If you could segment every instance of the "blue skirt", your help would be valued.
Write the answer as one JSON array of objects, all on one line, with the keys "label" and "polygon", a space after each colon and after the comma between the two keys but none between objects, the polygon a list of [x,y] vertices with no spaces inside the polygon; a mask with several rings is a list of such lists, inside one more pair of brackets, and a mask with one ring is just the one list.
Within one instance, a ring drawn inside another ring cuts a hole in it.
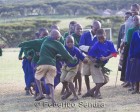
[{"label": "blue skirt", "polygon": [[140,59],[134,59],[133,62],[130,62],[129,60],[130,68],[128,68],[129,70],[127,71],[131,72],[129,74],[129,81],[133,83],[140,82]]},{"label": "blue skirt", "polygon": [[125,78],[125,81],[130,82],[130,76],[132,73],[131,74],[132,70],[132,62],[130,62],[130,58],[128,56],[126,66]]}]

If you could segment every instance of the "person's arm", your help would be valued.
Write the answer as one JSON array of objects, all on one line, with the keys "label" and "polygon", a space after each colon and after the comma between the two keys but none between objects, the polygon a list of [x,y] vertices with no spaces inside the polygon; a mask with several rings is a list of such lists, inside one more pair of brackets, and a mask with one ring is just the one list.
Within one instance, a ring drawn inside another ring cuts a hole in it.
[{"label": "person's arm", "polygon": [[22,60],[22,55],[24,51],[23,48],[21,48],[19,54],[18,58],[20,59],[18,60]]},{"label": "person's arm", "polygon": [[27,56],[28,60],[31,60],[35,54],[35,51],[32,49],[31,49],[27,51]]},{"label": "person's arm", "polygon": [[2,56],[2,49],[0,47],[0,56]]},{"label": "person's arm", "polygon": [[37,40],[33,40],[22,42],[22,43],[17,46],[19,47],[32,47],[37,45],[40,40],[41,42],[41,39],[35,39]]},{"label": "person's arm", "polygon": [[73,58],[65,48],[60,42],[57,44],[57,48],[58,54],[59,54],[63,57],[62,58],[73,64],[75,64],[77,61],[77,59]]},{"label": "person's arm", "polygon": [[120,47],[121,41],[121,39],[123,35],[122,36],[123,24],[120,28],[118,36],[117,48],[117,52]]},{"label": "person's arm", "polygon": [[111,43],[110,41],[109,46],[109,50],[111,51],[110,55],[106,56],[107,57],[102,56],[100,59],[101,61],[105,61],[108,60],[113,57],[117,57],[117,52],[112,41]]}]

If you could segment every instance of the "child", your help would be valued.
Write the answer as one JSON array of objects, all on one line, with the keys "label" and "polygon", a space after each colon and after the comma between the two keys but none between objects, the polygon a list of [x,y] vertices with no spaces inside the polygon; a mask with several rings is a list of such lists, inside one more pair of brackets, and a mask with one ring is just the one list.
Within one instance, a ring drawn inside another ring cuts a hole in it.
[{"label": "child", "polygon": [[[79,65],[77,73],[74,79],[75,85],[75,90],[77,90],[78,88],[78,95],[81,95],[81,91],[82,81],[82,76],[81,72],[82,66],[82,62],[79,62]],[[83,28],[81,27],[83,26],[77,23],[75,26],[75,29],[73,34],[72,35],[74,38],[74,46],[78,47],[79,49],[79,44],[80,38],[82,34]],[[77,81],[79,85],[79,88],[77,86]]]},{"label": "child", "polygon": [[[31,83],[34,82],[33,70],[31,66],[31,54],[32,56],[31,49],[29,48],[24,48],[22,46],[19,54],[19,60],[23,60],[22,65],[22,69],[23,67],[25,81],[26,87],[25,86],[26,94],[26,95],[30,95],[29,90],[31,86]],[[24,57],[22,57],[22,55],[24,52]]]},{"label": "child", "polygon": [[62,74],[60,78],[60,79],[63,84],[64,88],[66,88],[67,93],[63,96],[62,97],[63,100],[68,98],[71,94],[71,92],[72,92],[74,96],[71,100],[72,101],[78,100],[78,96],[76,94],[73,83],[73,80],[77,73],[78,69],[79,59],[86,63],[87,62],[87,58],[86,60],[85,57],[82,53],[78,48],[74,46],[74,39],[70,34],[68,37],[67,35],[66,41],[66,45],[65,47],[67,50],[71,55],[72,56],[77,58],[78,60],[76,64],[65,63],[67,64],[63,66],[62,69]]},{"label": "child", "polygon": [[92,70],[91,74],[94,82],[95,82],[96,86],[88,92],[87,91],[87,96],[93,96],[95,98],[102,98],[100,94],[100,88],[105,84],[108,82],[108,75],[107,77],[103,71],[102,66],[103,66],[107,63],[109,59],[115,56],[117,56],[117,52],[114,47],[113,43],[110,41],[106,40],[106,34],[104,30],[102,29],[98,29],[96,33],[96,35],[98,39],[98,40],[92,47],[88,54],[90,59],[92,63],[92,67],[91,71]]}]

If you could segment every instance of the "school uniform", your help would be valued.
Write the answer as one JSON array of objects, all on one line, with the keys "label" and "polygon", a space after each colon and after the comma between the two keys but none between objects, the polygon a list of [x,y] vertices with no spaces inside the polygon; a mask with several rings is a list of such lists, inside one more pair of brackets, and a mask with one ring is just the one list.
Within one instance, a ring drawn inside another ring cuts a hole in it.
[{"label": "school uniform", "polygon": [[127,61],[132,65],[129,67],[129,71],[127,68],[127,73],[129,73],[129,78],[128,76],[127,80],[133,83],[140,82],[140,73],[139,75],[140,71],[140,67],[139,69],[140,65],[140,29],[135,32],[133,34],[132,40],[130,46],[129,56],[129,60]]},{"label": "school uniform", "polygon": [[40,53],[40,57],[38,62],[37,63],[38,66],[36,70],[35,78],[38,80],[39,80],[43,77],[45,77],[46,83],[49,84],[54,85],[54,79],[56,75],[56,58],[55,58],[57,54],[63,55],[62,56],[63,58],[72,63],[75,63],[76,59],[75,61],[71,56],[66,50],[62,44],[59,41],[55,40],[51,39],[53,38],[47,38],[43,43],[41,47]]},{"label": "school uniform", "polygon": [[[117,52],[115,48],[114,47],[113,43],[111,41],[105,40],[105,41],[104,43],[100,43],[99,41],[94,44],[90,50],[88,54],[90,56],[97,59],[97,60],[101,60],[99,59],[103,56],[106,57],[112,54],[114,57],[114,54],[117,54]],[[91,73],[94,83],[104,83],[109,80],[108,76],[107,76],[102,72],[102,68],[101,67],[97,67],[95,66],[99,63],[95,62],[94,64],[92,61],[91,67],[92,65]],[[105,64],[109,61],[107,60],[102,62],[104,63]]]},{"label": "school uniform", "polygon": [[19,55],[19,58],[21,58],[23,53],[24,53],[23,62],[22,61],[22,66],[24,73],[25,82],[26,86],[26,89],[29,89],[31,85],[32,82],[34,82],[34,78],[33,71],[31,64],[31,60],[29,60],[26,58],[30,55],[31,57],[31,53],[32,54],[30,50],[32,49],[28,48],[21,48]]},{"label": "school uniform", "polygon": [[131,63],[129,61],[129,53],[130,45],[133,35],[133,33],[139,29],[139,27],[135,27],[128,30],[127,38],[127,42],[126,46],[124,50],[124,59],[122,69],[121,75],[121,79],[124,79],[121,81],[128,81],[129,79],[129,75],[130,77],[129,71],[131,67]]},{"label": "school uniform", "polygon": [[[88,54],[88,52],[91,47],[92,46],[98,41],[96,35],[94,35],[90,32],[92,31],[87,32],[83,33],[80,39],[79,44],[79,49],[85,53],[87,56]],[[83,63],[82,75],[84,76],[87,75],[91,75],[91,70],[90,72],[91,66],[89,65],[91,65],[90,61],[86,64]],[[88,57],[89,56],[86,57],[89,61]]]},{"label": "school uniform", "polygon": [[[33,49],[34,49],[34,53],[35,55],[33,57],[32,62],[32,66],[34,74],[35,76],[35,71],[37,70],[33,69],[37,66],[37,62],[39,61],[39,57],[36,53],[36,52],[40,52],[41,46],[43,42],[44,42],[46,38],[49,38],[47,37],[43,37],[45,38],[37,39],[21,43],[19,46],[25,47],[29,47]],[[54,80],[54,87],[56,87],[60,82],[61,68],[62,66],[60,62],[58,61],[56,61],[57,74]],[[50,90],[48,86],[48,85],[45,84],[45,81],[43,77],[41,80],[42,81],[43,81],[45,85],[44,85],[46,90],[46,94],[50,94]],[[64,42],[63,38],[60,38],[60,42],[63,43],[64,43]],[[36,93],[38,93],[39,92],[37,87],[36,89]]]},{"label": "school uniform", "polygon": [[73,80],[77,73],[78,69],[78,65],[80,60],[83,61],[85,57],[84,56],[82,53],[77,47],[73,46],[72,48],[67,48],[69,47],[65,46],[66,50],[69,52],[72,57],[76,57],[77,59],[77,63],[73,64],[67,63],[62,67],[62,74],[60,78],[61,82],[66,82],[64,81],[69,82],[73,82]]}]

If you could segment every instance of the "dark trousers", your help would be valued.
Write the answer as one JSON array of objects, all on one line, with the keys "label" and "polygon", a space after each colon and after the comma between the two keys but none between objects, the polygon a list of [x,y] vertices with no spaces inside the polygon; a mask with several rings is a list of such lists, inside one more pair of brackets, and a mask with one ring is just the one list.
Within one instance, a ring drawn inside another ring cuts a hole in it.
[{"label": "dark trousers", "polygon": [[125,81],[126,71],[127,60],[129,51],[129,45],[125,45],[124,50],[124,56],[122,65],[121,78],[120,79],[121,81]]}]

